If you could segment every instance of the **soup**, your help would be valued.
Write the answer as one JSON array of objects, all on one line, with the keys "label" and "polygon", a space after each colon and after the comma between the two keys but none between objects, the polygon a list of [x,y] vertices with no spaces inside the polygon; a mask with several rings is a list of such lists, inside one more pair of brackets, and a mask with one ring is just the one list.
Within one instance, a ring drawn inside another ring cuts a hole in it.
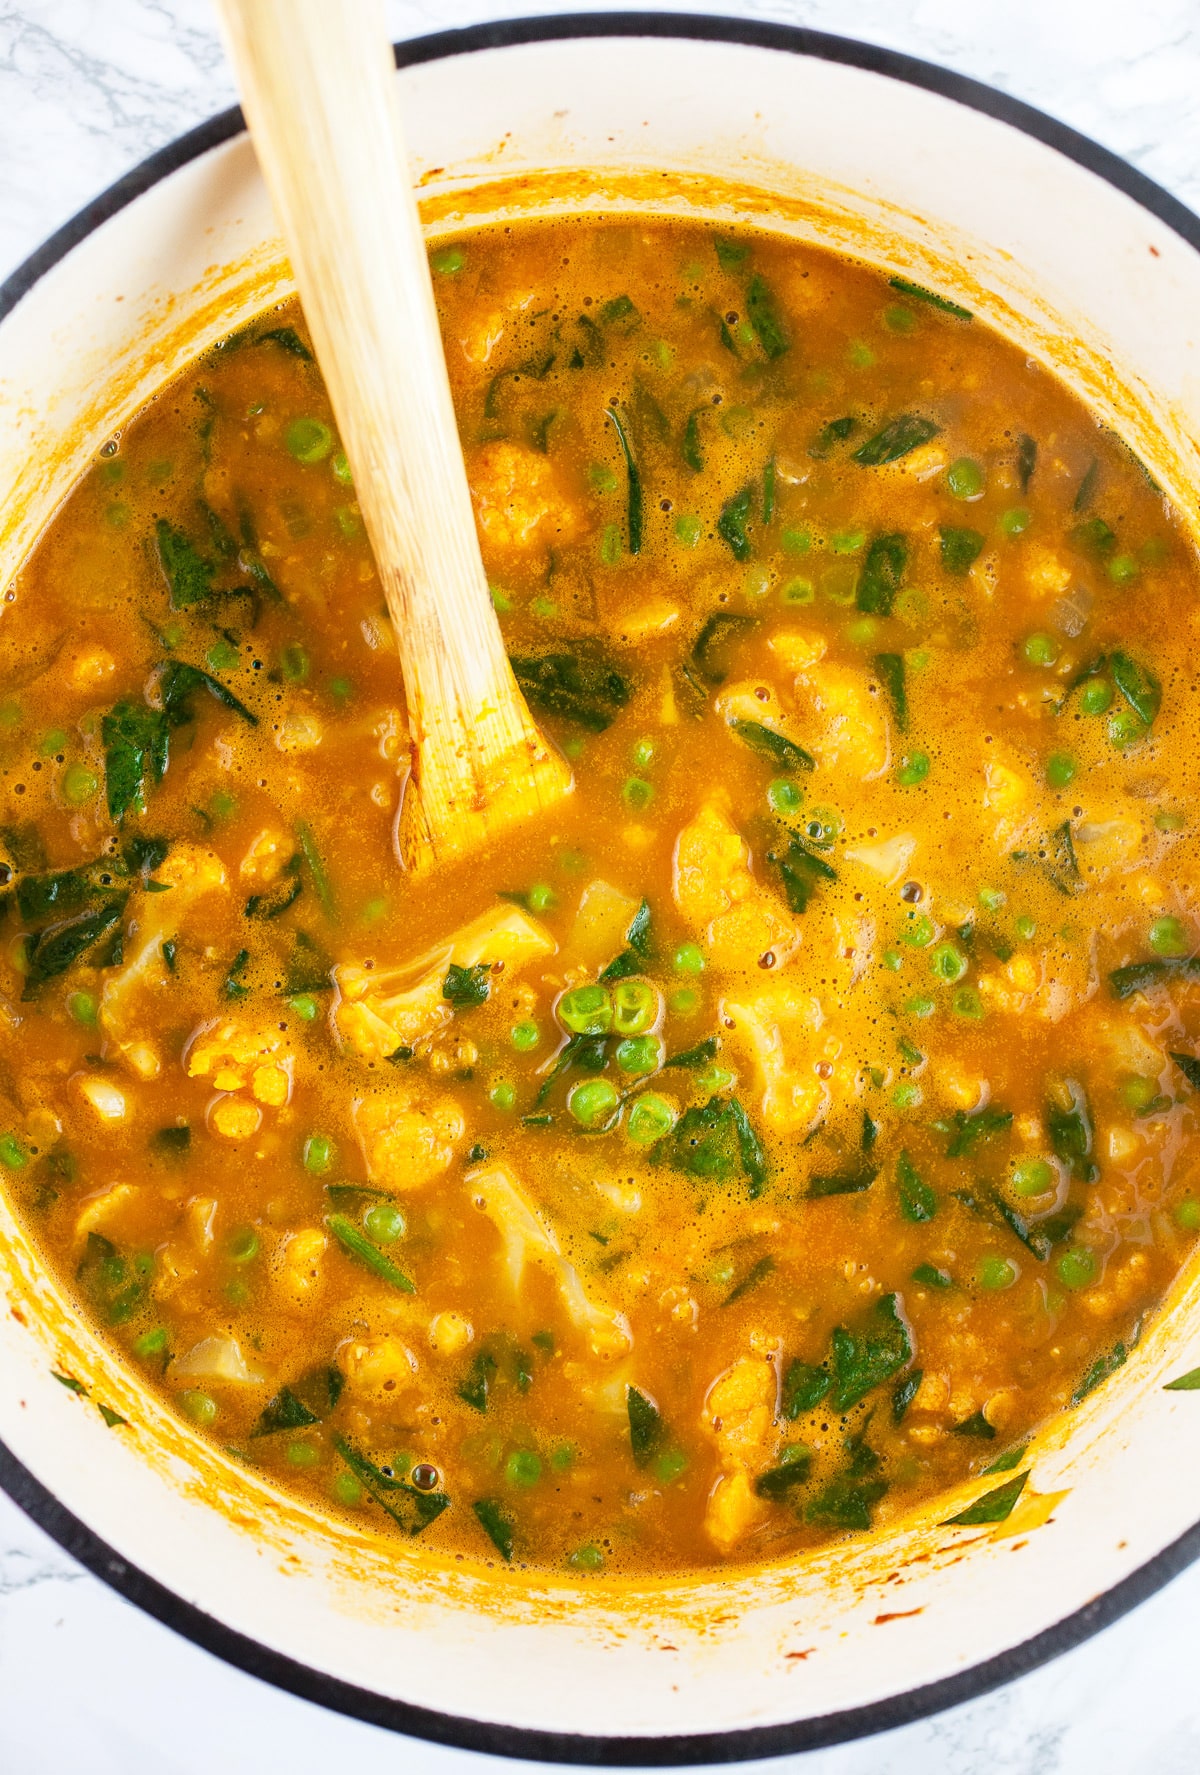
[{"label": "soup", "polygon": [[394,843],[407,751],[397,658],[352,485],[298,308],[278,308],[210,352],[101,453],[7,593],[0,747],[5,933],[0,984],[0,1166],[44,1251],[103,1332],[192,1422],[260,1471],[327,1507],[462,1559],[630,1575],[781,1558],[883,1522],[969,1477],[981,1483],[953,1522],[1003,1522],[1020,1503],[1029,1435],[1120,1366],[1200,1229],[1192,1146],[1200,1072],[1200,958],[1189,893],[1199,784],[1189,702],[1197,573],[1192,547],[1145,469],[1043,370],[937,294],[768,234],[578,219],[475,233],[431,253],[483,551],[517,681],[576,774],[568,800],[464,865],[406,881]]}]

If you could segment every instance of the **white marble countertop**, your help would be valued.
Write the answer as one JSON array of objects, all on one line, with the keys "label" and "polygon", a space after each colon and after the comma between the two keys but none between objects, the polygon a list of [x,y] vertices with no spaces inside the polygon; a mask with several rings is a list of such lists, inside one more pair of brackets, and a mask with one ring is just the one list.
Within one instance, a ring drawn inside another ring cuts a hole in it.
[{"label": "white marble countertop", "polygon": [[[0,1775],[260,1775],[264,1769],[302,1775],[368,1765],[441,1775],[480,1775],[480,1758],[396,1738],[292,1698],[221,1664],[137,1611],[83,1571],[0,1495]],[[0,0],[0,276],[5,275],[57,225],[146,154],[231,101],[233,92],[205,0]],[[1036,104],[1111,147],[1200,211],[1200,3],[1189,0],[857,0],[736,0],[674,8],[659,0],[659,9],[738,12],[848,33],[940,62]],[[996,1694],[885,1736],[780,1762],[807,1775],[1025,1775],[1192,1775],[1200,1765],[1200,1695],[1193,1652],[1200,1623],[1199,1565],[1093,1641]],[[387,13],[397,38],[496,16],[563,10],[539,0],[390,0]]]}]

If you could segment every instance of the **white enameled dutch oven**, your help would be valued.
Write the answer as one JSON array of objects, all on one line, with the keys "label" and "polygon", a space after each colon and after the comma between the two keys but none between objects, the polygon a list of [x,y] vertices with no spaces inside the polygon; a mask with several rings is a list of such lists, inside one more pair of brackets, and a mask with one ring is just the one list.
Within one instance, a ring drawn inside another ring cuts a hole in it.
[{"label": "white enameled dutch oven", "polygon": [[[0,1482],[47,1531],[128,1598],[211,1651],[295,1693],[411,1734],[528,1758],[642,1764],[746,1759],[834,1741],[900,1723],[1003,1682],[1078,1641],[1152,1591],[1200,1552],[1200,1394],[1163,1391],[1163,1381],[1200,1363],[1200,1268],[1190,1273],[1113,1377],[1035,1444],[1027,1496],[999,1529],[942,1528],[946,1503],[844,1547],[762,1573],[735,1570],[627,1590],[455,1563],[323,1520],[185,1430],[94,1335],[42,1268],[22,1228],[0,1200]],[[404,44],[399,57],[413,155],[434,232],[513,214],[613,210],[762,222],[895,270],[957,298],[1067,380],[1139,453],[1188,515],[1200,475],[1200,222],[1107,152],[998,93],[884,50],[776,26],[679,15],[619,14],[496,25]],[[241,116],[230,111],[153,157],[53,238],[0,291],[0,584],[7,581],[86,462],[191,355],[291,288]],[[97,1401],[127,1417],[130,1427],[106,1428]],[[52,1371],[78,1377],[87,1394],[66,1391]],[[987,1488],[978,1481],[955,1494],[956,1509]]]}]

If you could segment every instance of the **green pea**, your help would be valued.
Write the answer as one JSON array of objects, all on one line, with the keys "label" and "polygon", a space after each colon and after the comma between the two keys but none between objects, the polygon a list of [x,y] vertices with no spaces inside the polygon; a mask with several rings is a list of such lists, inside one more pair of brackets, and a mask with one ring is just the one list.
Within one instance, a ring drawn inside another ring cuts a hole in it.
[{"label": "green pea", "polygon": [[927,996],[918,994],[906,1002],[904,1009],[910,1015],[923,1019],[933,1015],[936,1008],[935,1001]]},{"label": "green pea", "polygon": [[342,1505],[352,1507],[362,1502],[363,1492],[360,1482],[350,1472],[341,1472],[335,1477],[332,1487],[333,1497]]},{"label": "green pea", "polygon": [[99,781],[95,772],[86,765],[76,762],[68,766],[64,772],[61,781],[63,797],[70,806],[81,806],[90,800],[96,793],[99,787]]},{"label": "green pea", "polygon": [[1182,921],[1173,916],[1162,916],[1151,925],[1148,938],[1150,947],[1157,955],[1168,958],[1179,958],[1189,953],[1194,946]]},{"label": "green pea", "polygon": [[1002,1256],[987,1256],[981,1260],[977,1273],[980,1286],[990,1291],[1002,1291],[1012,1286],[1017,1279],[1018,1273],[1016,1265],[1010,1260]]},{"label": "green pea", "polygon": [[1108,737],[1113,746],[1121,751],[1143,739],[1148,730],[1147,725],[1132,708],[1118,709],[1108,718],[1107,729]]},{"label": "green pea", "polygon": [[1072,1290],[1084,1289],[1094,1279],[1097,1268],[1096,1256],[1086,1247],[1076,1245],[1060,1255],[1055,1266],[1059,1278],[1065,1286]]},{"label": "green pea", "polygon": [[198,1389],[187,1389],[178,1396],[178,1403],[182,1411],[200,1427],[208,1427],[215,1421],[218,1411],[217,1402],[207,1393]]},{"label": "green pea", "polygon": [[48,731],[43,737],[39,746],[39,751],[43,757],[53,756],[64,750],[70,738],[65,730],[56,728]]},{"label": "green pea", "polygon": [[316,999],[311,994],[296,994],[288,1000],[289,1008],[305,1021],[310,1022],[315,1021],[319,1013],[320,1007]]},{"label": "green pea", "polygon": [[838,812],[830,807],[818,806],[812,808],[805,826],[806,835],[812,843],[822,848],[827,848],[833,845],[842,830],[842,821]]},{"label": "green pea", "polygon": [[463,269],[466,263],[466,253],[464,247],[453,245],[435,250],[430,257],[430,265],[439,275],[450,276],[455,275]]},{"label": "green pea", "polygon": [[940,979],[952,984],[958,981],[966,972],[969,964],[965,955],[952,943],[943,942],[933,950],[930,960],[931,971]]},{"label": "green pea", "polygon": [[925,780],[930,770],[930,760],[927,754],[921,751],[915,751],[903,755],[896,773],[898,782],[903,786],[916,786]]},{"label": "green pea", "polygon": [[327,688],[330,696],[337,705],[343,708],[353,699],[354,687],[351,679],[345,676],[336,676],[329,680]]},{"label": "green pea", "polygon": [[319,1447],[313,1443],[305,1441],[295,1441],[288,1444],[286,1452],[288,1463],[296,1468],[307,1469],[319,1463],[321,1456]]},{"label": "green pea", "polygon": [[619,563],[623,550],[622,533],[620,527],[614,524],[609,524],[603,529],[600,545],[600,558],[604,565],[613,566]]},{"label": "green pea", "polygon": [[22,1169],[28,1162],[28,1156],[21,1144],[12,1133],[0,1134],[0,1163],[10,1169]]},{"label": "green pea", "polygon": [[495,585],[489,585],[489,592],[494,609],[500,614],[506,614],[512,611],[513,605],[513,599],[507,592]]},{"label": "green pea", "polygon": [[1036,935],[1036,923],[1029,915],[1021,915],[1016,918],[1014,926],[1017,936],[1024,941],[1030,941]]},{"label": "green pea", "polygon": [[1075,759],[1066,753],[1054,753],[1047,759],[1046,768],[1047,782],[1052,789],[1060,790],[1069,785],[1076,775],[1078,767]]},{"label": "green pea", "polygon": [[654,798],[654,785],[644,778],[636,776],[629,776],[622,785],[621,796],[625,806],[634,812],[642,812]]},{"label": "green pea", "polygon": [[547,883],[537,882],[532,885],[528,893],[528,902],[531,912],[542,913],[551,909],[556,904],[556,895],[551,885]]},{"label": "green pea", "polygon": [[830,551],[838,555],[846,555],[859,552],[864,546],[866,539],[866,531],[860,528],[832,533],[829,542]]},{"label": "green pea", "polygon": [[700,974],[706,965],[703,953],[699,946],[692,942],[684,942],[675,952],[673,958],[673,967],[678,972],[689,974]]},{"label": "green pea", "polygon": [[210,798],[209,807],[213,816],[219,819],[230,818],[237,811],[237,802],[235,797],[223,790],[217,790]]},{"label": "green pea", "polygon": [[1154,1079],[1138,1075],[1129,1074],[1122,1078],[1118,1087],[1119,1096],[1126,1107],[1136,1112],[1146,1109],[1158,1094]]},{"label": "green pea", "polygon": [[168,1333],[164,1327],[156,1327],[140,1335],[133,1344],[134,1354],[144,1360],[165,1357],[169,1347]]},{"label": "green pea", "polygon": [[304,1144],[302,1158],[304,1166],[309,1172],[318,1175],[328,1171],[334,1160],[336,1153],[335,1143],[327,1135],[315,1134],[307,1138]]},{"label": "green pea", "polygon": [[653,1463],[653,1471],[660,1483],[668,1484],[680,1477],[687,1470],[689,1463],[687,1455],[680,1449],[668,1449],[657,1456]]},{"label": "green pea", "polygon": [[574,1569],[586,1571],[596,1571],[602,1569],[604,1562],[603,1551],[593,1543],[587,1543],[575,1550],[568,1558],[567,1564]]},{"label": "green pea", "polygon": [[576,1034],[596,1035],[609,1033],[613,1025],[613,1007],[611,995],[605,987],[597,983],[578,987],[564,994],[556,1006],[558,1017],[567,1029]]},{"label": "green pea", "polygon": [[334,438],[330,427],[320,420],[312,417],[304,417],[294,420],[288,427],[285,434],[285,444],[290,454],[297,460],[306,465],[314,465],[328,457],[333,448]]},{"label": "green pea", "polygon": [[784,818],[794,816],[802,806],[804,799],[804,792],[793,778],[781,777],[773,780],[768,786],[767,798],[772,811]]},{"label": "green pea", "polygon": [[914,312],[906,306],[897,304],[889,307],[884,314],[885,325],[892,331],[902,335],[911,333],[917,327],[917,318]]},{"label": "green pea", "polygon": [[874,617],[866,616],[847,624],[843,632],[848,642],[852,645],[859,647],[869,646],[876,640],[880,625]]},{"label": "green pea", "polygon": [[619,1095],[615,1087],[607,1079],[596,1079],[576,1084],[568,1094],[567,1106],[570,1114],[584,1128],[598,1128],[609,1122],[619,1107]]},{"label": "green pea", "polygon": [[763,566],[759,565],[747,570],[743,580],[743,588],[746,595],[751,598],[760,598],[766,596],[770,590],[772,581],[770,570]]},{"label": "green pea", "polygon": [[934,940],[935,928],[931,920],[925,914],[909,913],[905,926],[899,934],[899,940],[909,946],[925,948]]},{"label": "green pea", "polygon": [[1155,815],[1154,822],[1156,829],[1165,832],[1171,832],[1183,829],[1186,823],[1185,816],[1177,811],[1167,810],[1162,810]]},{"label": "green pea", "polygon": [[402,1237],[406,1230],[406,1220],[402,1211],[396,1204],[386,1201],[372,1203],[363,1216],[363,1227],[374,1242],[381,1245],[394,1243]]},{"label": "green pea", "polygon": [[489,1100],[493,1106],[503,1111],[509,1110],[514,1106],[516,1099],[516,1093],[515,1086],[507,1080],[501,1080],[494,1084],[489,1091]]},{"label": "green pea", "polygon": [[649,1029],[658,1016],[660,998],[655,988],[647,983],[634,979],[626,979],[616,983],[612,989],[613,1028],[621,1036],[637,1035]]},{"label": "green pea", "polygon": [[735,1083],[736,1074],[729,1069],[713,1065],[694,1076],[697,1088],[708,1095],[716,1094],[731,1087]]},{"label": "green pea", "polygon": [[78,1022],[86,1027],[93,1028],[97,1026],[98,1018],[98,1004],[93,994],[77,990],[68,996],[67,1003],[69,1014]]},{"label": "green pea", "polygon": [[1113,694],[1111,686],[1104,679],[1091,679],[1081,689],[1079,700],[1079,708],[1082,713],[1089,716],[1101,715],[1110,707]]},{"label": "green pea", "polygon": [[894,1088],[891,1099],[893,1106],[899,1109],[910,1109],[918,1107],[922,1100],[922,1093],[920,1087],[910,1082],[902,1082]]},{"label": "green pea", "polygon": [[330,465],[333,476],[341,485],[351,485],[353,481],[352,471],[346,453],[338,450],[332,457]]},{"label": "green pea", "polygon": [[240,651],[230,643],[222,639],[208,649],[206,656],[206,664],[212,671],[230,671],[236,669],[240,663]]},{"label": "green pea", "polygon": [[1183,1230],[1192,1232],[1200,1230],[1200,1202],[1193,1198],[1187,1198],[1177,1205],[1174,1212],[1174,1217],[1177,1224]]},{"label": "green pea", "polygon": [[947,470],[946,479],[947,488],[955,498],[965,501],[974,500],[981,496],[985,485],[984,469],[977,461],[964,457],[956,460]]},{"label": "green pea", "polygon": [[288,683],[296,685],[304,684],[309,678],[311,666],[310,658],[304,646],[296,641],[285,645],[281,651],[280,664],[283,677]]},{"label": "green pea", "polygon": [[1006,902],[1006,896],[1002,891],[987,887],[979,889],[978,897],[980,905],[987,911],[994,913],[1000,909]]},{"label": "green pea", "polygon": [[560,615],[560,608],[557,602],[549,598],[539,596],[530,601],[529,608],[531,614],[543,620],[552,620]]},{"label": "green pea", "polygon": [[1028,529],[1031,522],[1031,514],[1027,508],[1019,507],[1006,510],[1002,515],[1000,521],[1000,527],[1003,534],[1010,538],[1014,538],[1022,534]]},{"label": "green pea", "polygon": [[226,1249],[230,1260],[239,1265],[251,1262],[258,1253],[260,1246],[258,1236],[252,1227],[245,1227],[235,1231],[228,1239]]},{"label": "green pea", "polygon": [[659,1066],[661,1055],[661,1044],[655,1035],[642,1035],[623,1040],[618,1044],[615,1055],[617,1065],[622,1071],[633,1074],[645,1074],[653,1071]]},{"label": "green pea", "polygon": [[630,757],[636,769],[643,770],[649,768],[655,760],[657,749],[654,739],[647,736],[638,740],[631,749]]},{"label": "green pea", "polygon": [[677,989],[670,994],[668,1001],[670,1009],[680,1015],[688,1016],[694,1014],[700,1003],[700,995],[695,989],[685,987]]},{"label": "green pea", "polygon": [[903,957],[897,950],[889,948],[882,953],[881,960],[882,965],[893,972],[899,972],[903,964]]},{"label": "green pea", "polygon": [[795,527],[783,527],[780,536],[780,546],[785,554],[795,557],[808,553],[812,545],[812,534],[807,528]]},{"label": "green pea", "polygon": [[811,579],[801,576],[791,576],[782,584],[780,596],[783,603],[789,605],[811,605],[815,598],[815,586]]},{"label": "green pea", "polygon": [[539,1027],[534,1021],[523,1021],[511,1027],[510,1036],[511,1045],[519,1052],[530,1052],[538,1046],[541,1038]]},{"label": "green pea", "polygon": [[972,1020],[981,1020],[985,1015],[985,1008],[979,993],[974,987],[962,987],[954,994],[951,1003],[953,1013],[960,1017]]},{"label": "green pea", "polygon": [[1027,1197],[1046,1193],[1055,1183],[1055,1174],[1051,1165],[1044,1158],[1021,1158],[1013,1164],[1011,1175],[1011,1187],[1018,1196]]},{"label": "green pea", "polygon": [[682,514],[676,518],[674,526],[674,537],[684,546],[690,549],[696,547],[701,539],[702,531],[701,519],[691,514]]},{"label": "green pea", "polygon": [[1127,584],[1136,579],[1140,571],[1139,563],[1134,555],[1127,553],[1119,553],[1108,561],[1106,571],[1111,580],[1118,584]]},{"label": "green pea", "polygon": [[525,1488],[531,1487],[539,1481],[542,1471],[542,1463],[538,1455],[530,1450],[517,1450],[510,1455],[505,1465],[505,1476],[509,1483]]},{"label": "green pea", "polygon": [[1052,636],[1042,633],[1035,633],[1028,636],[1022,646],[1023,657],[1029,664],[1048,668],[1055,664],[1059,656],[1059,646]]},{"label": "green pea", "polygon": [[639,1145],[650,1145],[668,1133],[676,1121],[676,1111],[668,1100],[655,1092],[644,1092],[636,1098],[627,1117],[626,1130],[630,1140]]}]

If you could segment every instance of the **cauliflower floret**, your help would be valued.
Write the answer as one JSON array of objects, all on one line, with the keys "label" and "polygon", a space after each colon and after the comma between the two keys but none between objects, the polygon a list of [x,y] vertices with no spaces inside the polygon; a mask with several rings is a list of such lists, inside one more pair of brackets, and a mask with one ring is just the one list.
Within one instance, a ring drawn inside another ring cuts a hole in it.
[{"label": "cauliflower floret", "polygon": [[703,929],[713,963],[723,967],[754,966],[768,951],[774,955],[776,967],[784,965],[800,944],[800,928],[778,899],[756,880],[750,870],[750,850],[726,814],[713,803],[707,803],[678,836],[674,862],[674,898],[686,921]]},{"label": "cauliflower floret", "polygon": [[276,881],[295,852],[295,845],[291,838],[280,829],[268,826],[263,828],[254,838],[240,862],[238,871],[240,879],[259,889]]},{"label": "cauliflower floret", "polygon": [[243,1025],[230,1018],[204,1026],[193,1039],[185,1057],[188,1077],[210,1078],[216,1091],[230,1093],[248,1089],[256,1103],[277,1108],[287,1103],[291,1094],[293,1061],[282,1031]]},{"label": "cauliflower floret", "polygon": [[713,1382],[705,1402],[701,1424],[716,1443],[721,1472],[707,1503],[704,1526],[709,1538],[721,1552],[727,1553],[769,1514],[769,1505],[754,1493],[751,1475],[765,1468],[770,1462],[777,1391],[775,1368],[766,1357],[743,1357]]},{"label": "cauliflower floret", "polygon": [[401,1393],[412,1391],[419,1368],[415,1356],[399,1336],[389,1333],[374,1339],[348,1341],[337,1350],[337,1359],[348,1386],[353,1392],[381,1403],[394,1402]]},{"label": "cauliflower floret", "polygon": [[219,1333],[203,1339],[171,1366],[171,1379],[201,1380],[245,1384],[259,1384],[266,1378],[262,1371],[248,1363],[237,1339],[228,1333]]},{"label": "cauliflower floret", "polygon": [[1071,580],[1072,570],[1070,564],[1052,550],[1042,545],[1032,544],[1026,546],[1024,558],[1025,581],[1030,591],[1037,597],[1055,596],[1065,591]]},{"label": "cauliflower floret", "polygon": [[903,833],[875,843],[849,847],[844,852],[845,861],[860,865],[880,877],[886,885],[895,885],[906,875],[918,842],[911,834]]},{"label": "cauliflower floret", "polygon": [[801,674],[809,671],[824,659],[828,645],[825,637],[819,634],[800,631],[786,631],[772,636],[768,644],[771,650],[781,661],[785,668],[796,674]]},{"label": "cauliflower floret", "polygon": [[298,1308],[307,1307],[324,1285],[322,1262],[328,1243],[326,1235],[319,1227],[300,1228],[288,1234],[275,1250],[272,1267],[272,1281],[277,1291],[289,1305]]},{"label": "cauliflower floret", "polygon": [[165,990],[170,976],[162,951],[163,941],[178,935],[182,924],[197,903],[212,892],[228,890],[226,869],[212,851],[184,842],[172,849],[153,877],[169,891],[139,894],[136,916],[126,938],[123,967],[107,975],[100,1001],[100,1022],[106,1036],[123,1060],[142,1078],[155,1078],[162,1068],[158,1049],[139,1032],[159,1022],[152,996]]},{"label": "cauliflower floret", "polygon": [[807,702],[819,724],[815,746],[819,763],[833,771],[846,772],[865,780],[879,776],[889,766],[889,742],[882,698],[872,695],[867,675],[853,667],[821,662],[818,669],[797,673],[796,694]]},{"label": "cauliflower floret", "polygon": [[334,1021],[342,1040],[366,1059],[385,1059],[402,1046],[411,1046],[448,1024],[453,1012],[442,991],[449,966],[503,965],[507,979],[530,960],[553,953],[557,944],[544,927],[515,906],[491,909],[435,948],[391,969],[372,970],[347,964],[335,968],[333,976],[340,995]]},{"label": "cauliflower floret", "polygon": [[586,1288],[576,1268],[564,1257],[557,1238],[533,1206],[512,1171],[501,1163],[470,1172],[466,1179],[476,1204],[492,1219],[503,1239],[510,1286],[514,1295],[518,1296],[527,1261],[537,1262],[550,1272],[572,1321],[584,1332],[594,1354],[608,1356],[626,1353],[633,1341],[626,1317]]},{"label": "cauliflower floret", "polygon": [[449,1166],[465,1133],[465,1122],[458,1104],[450,1096],[430,1097],[421,1102],[411,1091],[363,1100],[356,1106],[354,1120],[369,1177],[384,1186],[398,1191],[420,1189]]},{"label": "cauliflower floret", "polygon": [[76,1239],[81,1242],[91,1233],[104,1226],[128,1204],[135,1199],[136,1192],[132,1184],[118,1183],[86,1199],[76,1220],[75,1231]]},{"label": "cauliflower floret", "polygon": [[761,1115],[771,1127],[786,1134],[809,1130],[825,1107],[827,1091],[815,1070],[817,1052],[814,1038],[823,1021],[821,1003],[811,995],[782,983],[748,1000],[723,1000],[720,1017],[728,1027],[730,1040],[747,1048],[754,1062],[761,1096]]},{"label": "cauliflower floret", "polygon": [[494,546],[519,550],[530,546],[544,524],[562,542],[576,531],[576,514],[563,500],[556,486],[554,470],[546,455],[504,441],[487,444],[476,454],[470,478],[478,523],[486,541]]}]

